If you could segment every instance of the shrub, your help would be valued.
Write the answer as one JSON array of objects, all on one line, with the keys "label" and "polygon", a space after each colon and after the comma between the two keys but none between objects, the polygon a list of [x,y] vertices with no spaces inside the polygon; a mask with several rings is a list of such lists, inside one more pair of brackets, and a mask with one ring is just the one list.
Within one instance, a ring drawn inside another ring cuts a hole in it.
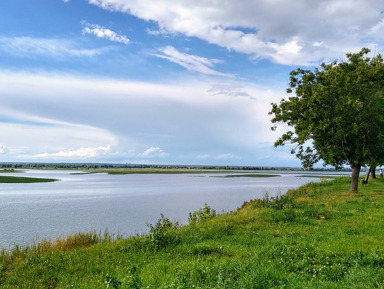
[{"label": "shrub", "polygon": [[161,213],[161,217],[154,226],[151,224],[147,223],[147,227],[148,226],[150,230],[149,229],[148,239],[152,247],[158,250],[159,249],[165,248],[172,240],[171,236],[168,234],[171,229],[176,227],[179,225],[176,223],[174,224],[167,218],[162,214]]},{"label": "shrub", "polygon": [[212,218],[216,217],[216,210],[212,209],[206,202],[205,205],[205,206],[201,208],[197,211],[194,211],[192,214],[190,211],[189,216],[189,224],[194,224],[198,222],[205,221]]},{"label": "shrub", "polygon": [[264,206],[263,205],[263,201],[260,199],[252,199],[248,201],[244,201],[241,207],[238,208],[237,211],[250,208],[253,209]]},{"label": "shrub", "polygon": [[293,198],[287,195],[278,195],[274,197],[269,198],[269,194],[265,194],[264,198],[262,200],[262,206],[267,208],[271,208],[277,210],[282,210],[295,208],[296,206],[293,201]]}]

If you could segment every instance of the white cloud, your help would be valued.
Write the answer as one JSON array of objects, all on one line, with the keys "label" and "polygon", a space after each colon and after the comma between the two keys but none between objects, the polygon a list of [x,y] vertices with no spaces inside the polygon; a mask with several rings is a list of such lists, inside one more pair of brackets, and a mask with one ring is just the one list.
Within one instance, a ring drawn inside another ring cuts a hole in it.
[{"label": "white cloud", "polygon": [[114,42],[122,43],[126,45],[129,44],[130,41],[126,36],[117,34],[117,33],[109,29],[99,25],[95,24],[91,24],[84,22],[83,23],[86,27],[85,26],[82,30],[84,34],[92,34],[99,38],[104,38]]},{"label": "white cloud", "polygon": [[381,28],[383,21],[384,2],[373,0],[358,0],[354,1],[338,0],[321,0],[317,1],[295,0],[281,1],[259,0],[239,1],[179,0],[87,0],[92,4],[111,11],[119,11],[133,15],[145,20],[157,22],[159,27],[157,33],[183,34],[189,37],[197,37],[209,43],[221,46],[231,50],[247,54],[255,58],[267,58],[277,63],[284,64],[304,64],[317,63],[321,60],[338,58],[348,52],[353,52],[365,46],[381,45],[383,40]]},{"label": "white cloud", "polygon": [[142,153],[141,153],[137,156],[141,157],[148,158],[156,158],[161,157],[159,158],[164,158],[168,156],[168,154],[164,152],[161,148],[157,147],[150,147]]},{"label": "white cloud", "polygon": [[107,146],[91,147],[75,149],[73,150],[67,150],[51,153],[43,153],[27,156],[22,156],[32,159],[80,159],[82,160],[94,158],[103,155],[107,154],[111,149],[110,145]]},{"label": "white cloud", "polygon": [[221,154],[216,156],[216,159],[221,160],[226,160],[239,159],[240,157],[236,155],[232,154],[230,154],[226,153],[228,154]]},{"label": "white cloud", "polygon": [[208,154],[201,154],[197,155],[197,158],[200,159],[206,159],[210,158],[210,155]]},{"label": "white cloud", "polygon": [[[38,123],[26,121],[25,123],[16,123],[23,120],[22,113],[19,118],[0,123],[0,139],[4,141],[0,148],[0,153],[3,154],[3,161],[21,159],[26,161],[39,158],[50,159],[65,159],[69,158],[73,159],[77,158],[81,161],[84,158],[94,158],[102,156],[102,151],[118,144],[117,137],[105,130],[99,128],[74,124],[55,124],[55,121],[52,122]],[[27,114],[25,120],[29,118]],[[46,153],[53,151],[55,153]],[[3,113],[1,113],[2,118],[3,120]]]},{"label": "white cloud", "polygon": [[[5,71],[0,71],[0,140],[9,150],[7,160],[26,160],[27,156],[53,157],[57,160],[78,156],[78,161],[82,161],[81,154],[91,155],[90,151],[79,148],[98,148],[111,146],[112,150],[105,155],[101,149],[93,160],[136,163],[141,160],[153,160],[157,158],[170,163],[194,163],[204,159],[205,163],[226,162],[223,158],[227,157],[228,162],[252,164],[252,156],[257,154],[261,142],[273,151],[273,143],[280,134],[270,130],[270,102],[278,102],[282,97],[282,93],[261,88],[252,84],[229,80],[225,84],[206,80],[185,81],[178,79],[173,83],[157,83],[124,81],[49,73],[45,74]],[[218,154],[232,154],[228,155],[217,158]]]},{"label": "white cloud", "polygon": [[4,145],[0,144],[0,154],[5,154],[7,151],[7,149]]},{"label": "white cloud", "polygon": [[241,157],[235,154],[227,153],[223,153],[225,154],[201,154],[197,155],[197,159],[203,159],[201,160],[209,159],[213,159],[223,161],[241,160]]},{"label": "white cloud", "polygon": [[82,57],[90,57],[98,55],[105,51],[102,49],[89,49],[77,48],[76,44],[73,41],[65,39],[36,38],[29,37],[0,37],[0,51],[18,56],[27,56],[36,55],[49,56],[53,57],[60,58],[67,56]]},{"label": "white cloud", "polygon": [[210,59],[194,55],[183,53],[179,51],[175,48],[171,46],[167,46],[159,49],[162,54],[153,54],[154,56],[168,60],[172,62],[180,65],[191,71],[198,72],[204,74],[210,75],[225,76],[232,76],[229,74],[221,73],[210,68],[216,64],[222,61],[215,59]]},{"label": "white cloud", "polygon": [[207,91],[210,93],[214,95],[221,95],[233,97],[247,97],[251,98],[250,94],[244,90],[244,88],[238,85],[234,85],[233,83],[216,83],[218,84],[213,84],[211,88]]}]

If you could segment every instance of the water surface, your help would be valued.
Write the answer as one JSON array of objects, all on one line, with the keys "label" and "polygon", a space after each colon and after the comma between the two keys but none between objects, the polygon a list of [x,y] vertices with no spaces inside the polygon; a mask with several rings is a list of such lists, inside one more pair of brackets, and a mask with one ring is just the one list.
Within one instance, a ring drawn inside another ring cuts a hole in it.
[{"label": "water surface", "polygon": [[73,171],[43,170],[27,170],[23,173],[7,174],[21,176],[52,178],[60,179],[61,181],[50,183],[9,184],[0,184],[0,248],[9,248],[17,244],[23,245],[32,243],[45,238],[65,237],[70,234],[94,230],[103,232],[106,228],[109,232],[129,235],[145,233],[148,229],[146,223],[155,223],[162,213],[171,220],[186,224],[189,212],[197,210],[206,203],[218,212],[234,210],[242,205],[244,201],[257,198],[261,198],[267,193],[271,196],[281,193],[285,193],[288,189],[295,188],[305,183],[319,180],[310,178],[301,178],[302,172],[294,173],[279,173],[279,177],[267,178],[223,178],[224,174],[141,174],[119,175],[97,174],[71,174]]}]

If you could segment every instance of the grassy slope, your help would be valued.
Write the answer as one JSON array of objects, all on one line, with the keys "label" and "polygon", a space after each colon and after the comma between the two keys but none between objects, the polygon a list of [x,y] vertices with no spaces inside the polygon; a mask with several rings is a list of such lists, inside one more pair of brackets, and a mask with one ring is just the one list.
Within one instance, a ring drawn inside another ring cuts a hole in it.
[{"label": "grassy slope", "polygon": [[99,236],[92,233],[74,235],[65,240],[58,240],[54,243],[46,242],[24,249],[16,248],[9,252],[3,251],[0,257],[0,282],[3,288],[376,288],[383,288],[384,281],[384,180],[380,179],[360,188],[360,193],[348,193],[349,184],[347,179],[336,179],[335,181],[306,185],[276,200],[251,201],[235,212],[179,228],[169,228],[169,223],[164,220],[153,226],[155,230],[148,236],[112,240],[107,236]]}]

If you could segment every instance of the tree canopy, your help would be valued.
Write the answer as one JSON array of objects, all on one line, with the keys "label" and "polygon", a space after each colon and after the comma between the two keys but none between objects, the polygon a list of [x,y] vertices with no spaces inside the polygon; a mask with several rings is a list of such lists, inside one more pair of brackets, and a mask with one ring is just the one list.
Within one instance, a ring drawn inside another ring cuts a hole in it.
[{"label": "tree canopy", "polygon": [[279,104],[273,102],[270,113],[273,117],[272,121],[274,125],[271,129],[276,129],[276,123],[285,123],[293,129],[286,132],[275,142],[275,146],[290,144],[297,144],[292,151],[301,161],[304,167],[311,167],[320,160],[323,160],[325,165],[331,165],[339,168],[345,165],[350,165],[352,169],[351,191],[357,191],[359,174],[362,165],[383,163],[384,155],[384,66],[382,56],[379,54],[371,58],[367,57],[370,49],[364,48],[357,54],[347,53],[347,59],[339,62],[335,61],[328,64],[323,63],[313,71],[299,68],[291,72],[289,86],[287,90],[287,94],[295,94],[287,99],[283,99]]}]

